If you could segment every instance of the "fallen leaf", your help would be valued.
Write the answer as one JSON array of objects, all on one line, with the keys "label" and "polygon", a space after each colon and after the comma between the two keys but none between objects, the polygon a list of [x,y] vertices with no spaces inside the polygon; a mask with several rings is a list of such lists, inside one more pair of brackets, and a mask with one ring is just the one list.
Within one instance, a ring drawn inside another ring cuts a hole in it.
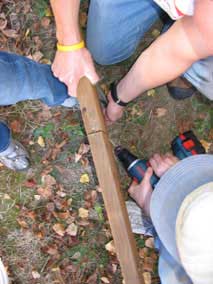
[{"label": "fallen leaf", "polygon": [[40,146],[44,148],[45,146],[44,138],[41,136],[39,136],[37,142]]},{"label": "fallen leaf", "polygon": [[206,152],[208,153],[212,144],[212,143],[209,142],[203,139],[200,140],[200,141],[202,145],[205,149]]},{"label": "fallen leaf", "polygon": [[2,32],[6,37],[11,38],[17,38],[18,36],[17,32],[15,31],[17,30],[9,29],[5,29],[3,30],[2,31]]},{"label": "fallen leaf", "polygon": [[149,248],[154,248],[154,239],[155,238],[152,237],[148,238],[145,242],[145,246]]},{"label": "fallen leaf", "polygon": [[151,284],[151,274],[148,272],[143,272],[143,276],[145,284]]},{"label": "fallen leaf", "polygon": [[56,247],[54,246],[50,246],[44,251],[50,255],[57,255],[58,253],[58,251]]},{"label": "fallen leaf", "polygon": [[37,189],[38,194],[45,199],[47,199],[51,197],[52,195],[52,190],[50,188],[46,188],[40,187]]},{"label": "fallen leaf", "polygon": [[41,62],[40,61],[43,57],[44,56],[43,53],[42,53],[39,51],[38,51],[33,54],[32,55],[32,59],[37,62]]},{"label": "fallen leaf", "polygon": [[20,228],[27,229],[28,228],[28,224],[23,220],[22,220],[19,218],[17,218],[17,220],[18,224],[22,227]]},{"label": "fallen leaf", "polygon": [[57,217],[64,220],[68,219],[70,216],[70,215],[69,211],[65,211],[67,212],[61,212],[57,213]]},{"label": "fallen leaf", "polygon": [[49,6],[45,11],[45,16],[48,17],[52,17],[53,15],[51,10]]},{"label": "fallen leaf", "polygon": [[167,111],[167,109],[159,107],[155,109],[153,113],[155,114],[153,115],[156,115],[158,117],[162,117],[166,115]]},{"label": "fallen leaf", "polygon": [[115,246],[114,247],[114,242],[112,239],[110,242],[105,245],[105,249],[111,253],[113,255],[117,254],[116,253]]},{"label": "fallen leaf", "polygon": [[43,174],[41,180],[42,180],[42,184],[44,187],[48,187],[52,188],[55,184],[56,186],[56,181],[54,177],[48,174],[46,175],[47,174]]},{"label": "fallen leaf", "polygon": [[66,230],[66,233],[71,236],[76,236],[78,231],[78,227],[77,226],[75,223],[73,223],[69,225]]},{"label": "fallen leaf", "polygon": [[155,261],[150,257],[145,257],[143,267],[145,271],[152,272],[154,271],[154,267]]},{"label": "fallen leaf", "polygon": [[49,27],[50,23],[50,18],[48,17],[43,17],[41,20],[41,26],[45,29],[47,29]]},{"label": "fallen leaf", "polygon": [[75,155],[75,160],[76,164],[80,159],[81,161],[82,156],[85,154],[89,152],[90,148],[91,147],[87,144],[82,143],[79,148],[77,153]]},{"label": "fallen leaf", "polygon": [[80,179],[80,183],[84,183],[82,184],[89,183],[90,182],[89,175],[87,174],[83,174]]},{"label": "fallen leaf", "polygon": [[89,212],[88,210],[83,208],[79,208],[78,211],[78,216],[81,218],[88,218]]},{"label": "fallen leaf", "polygon": [[4,30],[6,28],[7,24],[7,20],[4,13],[1,13],[0,16],[0,30]]},{"label": "fallen leaf", "polygon": [[81,253],[79,252],[77,252],[73,254],[71,258],[73,260],[77,260],[81,257]]},{"label": "fallen leaf", "polygon": [[97,278],[98,276],[96,271],[91,275],[89,276],[86,282],[88,284],[97,284]]},{"label": "fallen leaf", "polygon": [[32,271],[32,275],[33,279],[38,279],[42,276],[36,271]]},{"label": "fallen leaf", "polygon": [[156,93],[155,89],[151,89],[147,91],[147,96],[149,96],[153,97],[157,94]]},{"label": "fallen leaf", "polygon": [[10,124],[10,128],[11,128],[13,132],[17,133],[21,133],[22,129],[23,126],[19,120],[13,120]]},{"label": "fallen leaf", "polygon": [[58,235],[63,236],[64,236],[65,232],[64,226],[62,224],[58,223],[57,223],[52,227],[53,229]]},{"label": "fallen leaf", "polygon": [[106,277],[101,277],[101,281],[104,283],[109,284],[110,282],[108,278]]},{"label": "fallen leaf", "polygon": [[152,36],[156,38],[160,35],[160,31],[158,29],[154,29],[152,32]]},{"label": "fallen leaf", "polygon": [[82,27],[86,27],[87,17],[87,13],[83,12],[81,12],[80,15],[80,26]]},{"label": "fallen leaf", "polygon": [[30,179],[29,179],[24,182],[24,186],[30,188],[35,188],[36,184],[36,181],[32,178]]},{"label": "fallen leaf", "polygon": [[8,194],[4,194],[3,197],[4,200],[10,200],[11,198]]},{"label": "fallen leaf", "polygon": [[41,196],[39,195],[34,195],[34,199],[38,201],[41,200]]}]

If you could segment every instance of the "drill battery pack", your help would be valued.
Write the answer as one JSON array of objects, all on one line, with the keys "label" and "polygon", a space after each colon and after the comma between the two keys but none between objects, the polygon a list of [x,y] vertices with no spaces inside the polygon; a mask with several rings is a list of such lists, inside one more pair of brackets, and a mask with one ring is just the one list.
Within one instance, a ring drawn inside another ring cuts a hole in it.
[{"label": "drill battery pack", "polygon": [[192,131],[188,131],[178,135],[171,143],[171,148],[173,152],[173,154],[181,160],[187,157],[194,155],[201,154],[205,154],[205,148],[204,148],[201,143]]}]

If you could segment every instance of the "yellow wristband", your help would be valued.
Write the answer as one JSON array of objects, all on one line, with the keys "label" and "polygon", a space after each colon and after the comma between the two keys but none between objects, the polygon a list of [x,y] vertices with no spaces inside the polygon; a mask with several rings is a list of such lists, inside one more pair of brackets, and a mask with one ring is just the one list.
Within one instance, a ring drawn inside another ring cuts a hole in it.
[{"label": "yellow wristband", "polygon": [[85,43],[82,39],[82,41],[76,44],[70,45],[59,45],[61,44],[57,43],[57,50],[62,52],[66,52],[75,51],[81,49],[85,47]]}]

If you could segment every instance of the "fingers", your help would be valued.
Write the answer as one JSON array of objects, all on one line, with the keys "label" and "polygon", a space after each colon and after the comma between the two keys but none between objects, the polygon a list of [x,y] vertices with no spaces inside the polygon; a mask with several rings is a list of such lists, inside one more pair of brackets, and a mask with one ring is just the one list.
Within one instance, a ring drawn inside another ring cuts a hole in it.
[{"label": "fingers", "polygon": [[158,177],[160,177],[172,166],[176,163],[177,163],[178,159],[174,156],[168,153],[164,155],[155,154],[149,161],[154,171]]},{"label": "fingers", "polygon": [[142,181],[141,184],[145,185],[151,182],[150,181],[150,180],[153,174],[153,169],[150,167],[148,167],[148,169],[146,171]]},{"label": "fingers", "polygon": [[96,69],[92,70],[89,72],[85,72],[85,76],[90,80],[92,84],[96,84],[100,79],[98,75],[95,70]]}]

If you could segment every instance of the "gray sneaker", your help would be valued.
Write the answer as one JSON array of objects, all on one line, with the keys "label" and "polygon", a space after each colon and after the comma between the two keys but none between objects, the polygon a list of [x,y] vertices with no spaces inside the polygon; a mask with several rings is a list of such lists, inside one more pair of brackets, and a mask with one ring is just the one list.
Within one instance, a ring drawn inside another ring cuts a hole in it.
[{"label": "gray sneaker", "polygon": [[8,147],[5,151],[1,152],[0,153],[0,162],[6,166],[6,167],[15,171],[23,171],[28,169],[30,165],[29,158],[29,156],[27,152],[23,146],[17,141],[12,139],[9,146]]}]

